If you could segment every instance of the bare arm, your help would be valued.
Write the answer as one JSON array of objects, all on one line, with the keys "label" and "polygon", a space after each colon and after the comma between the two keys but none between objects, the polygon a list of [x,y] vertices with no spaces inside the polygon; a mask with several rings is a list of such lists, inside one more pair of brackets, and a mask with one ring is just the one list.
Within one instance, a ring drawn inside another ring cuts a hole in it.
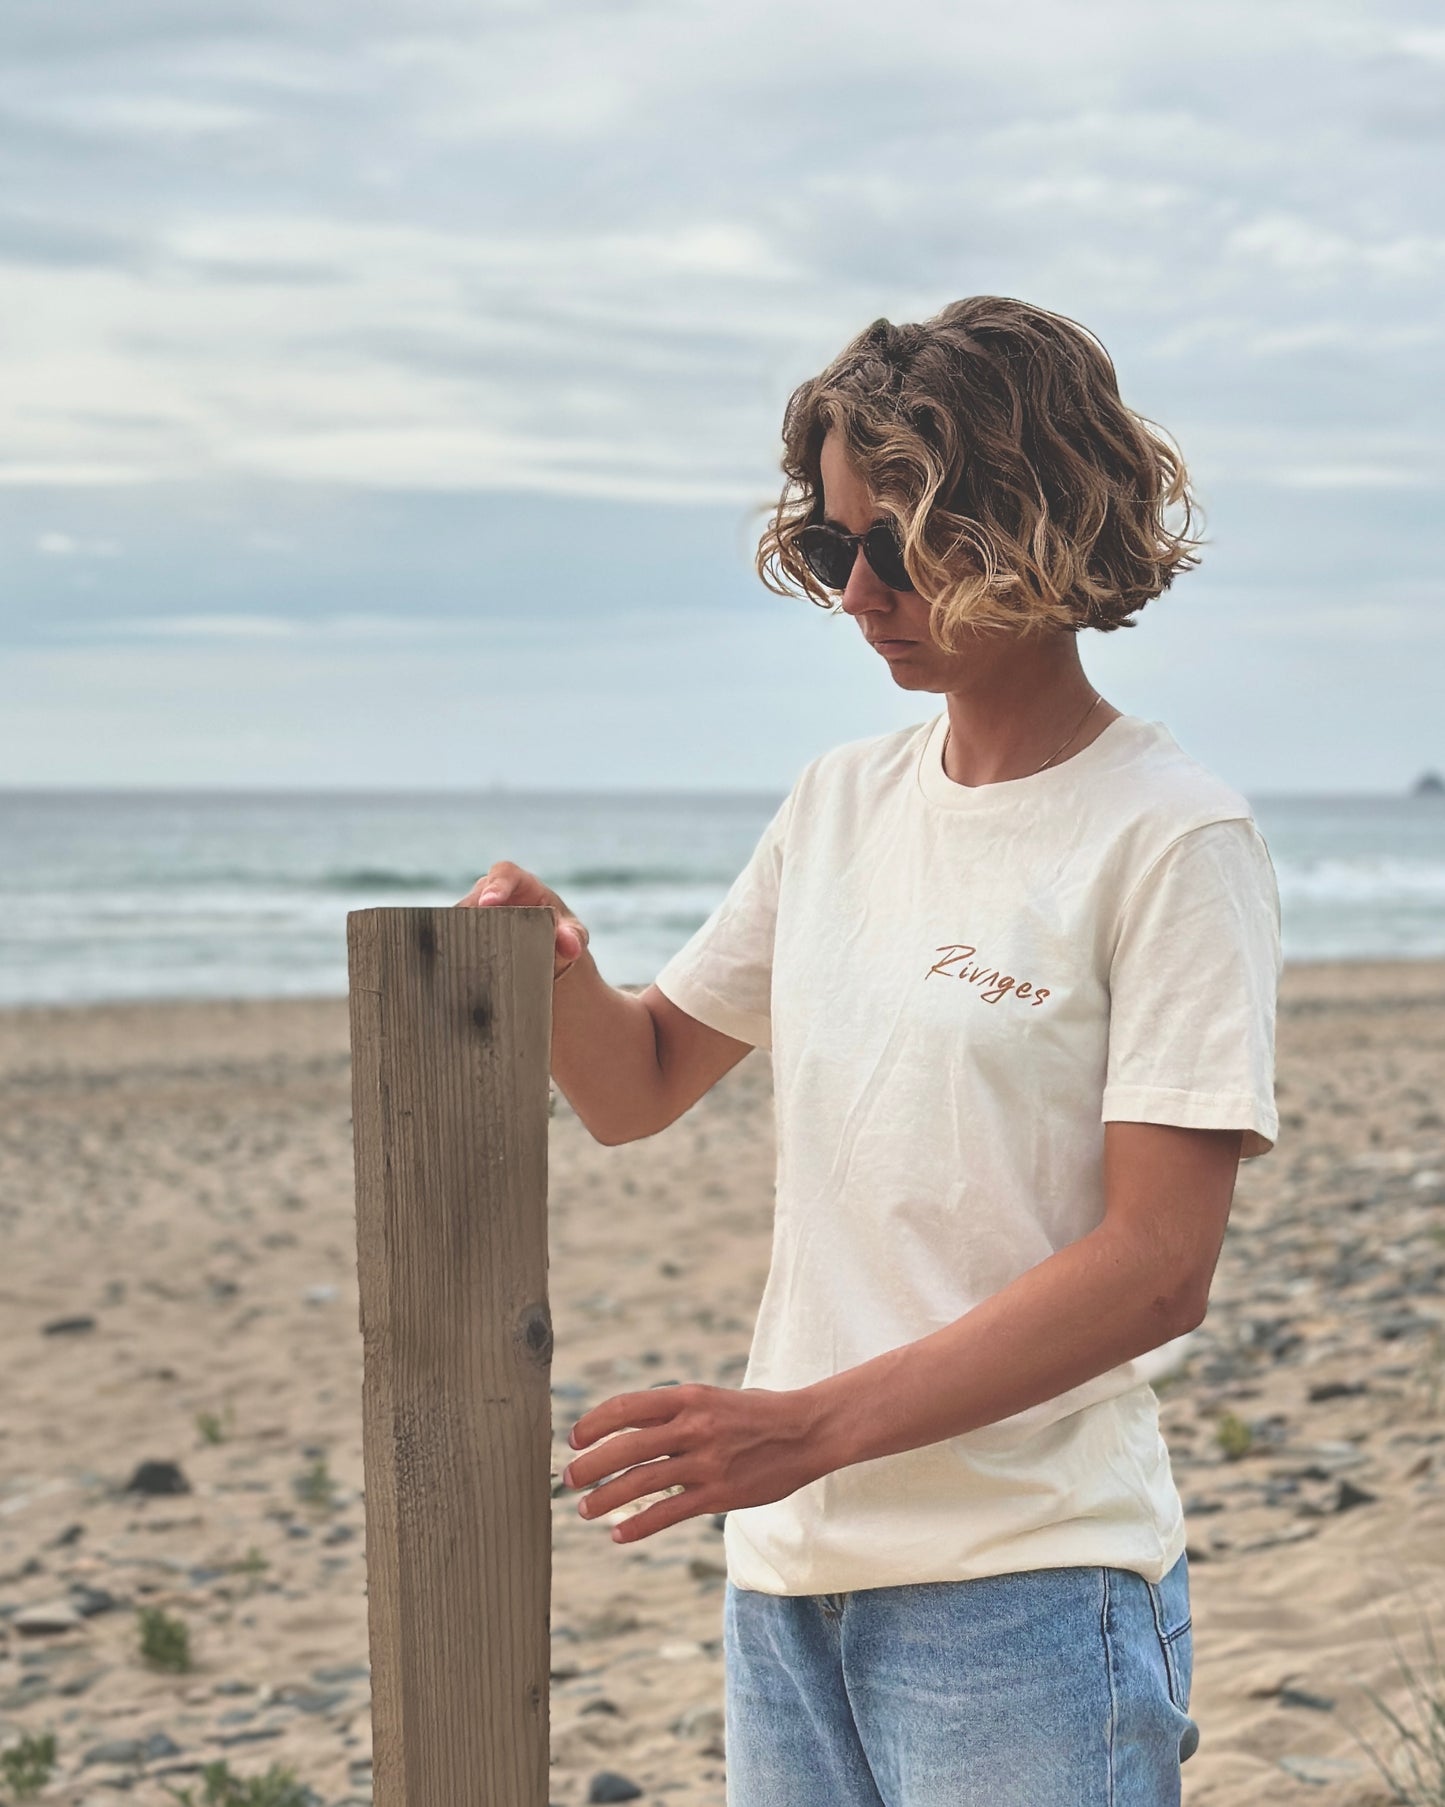
[{"label": "bare arm", "polygon": [[948,1326],[812,1386],[824,1471],[937,1442],[997,1421],[1062,1393],[1200,1324],[1232,1203],[1241,1141],[1241,1132],[1111,1121],[1105,1125],[1106,1217],[1096,1229],[1050,1256]]},{"label": "bare arm", "polygon": [[610,1146],[654,1135],[678,1118],[749,1051],[749,1044],[712,1029],[681,1010],[652,985],[640,994],[625,993],[604,981],[588,948],[588,932],[557,895],[532,874],[508,862],[497,862],[461,902],[462,906],[543,905],[552,908],[556,922],[551,1058],[552,1076],[578,1117],[597,1141]]}]

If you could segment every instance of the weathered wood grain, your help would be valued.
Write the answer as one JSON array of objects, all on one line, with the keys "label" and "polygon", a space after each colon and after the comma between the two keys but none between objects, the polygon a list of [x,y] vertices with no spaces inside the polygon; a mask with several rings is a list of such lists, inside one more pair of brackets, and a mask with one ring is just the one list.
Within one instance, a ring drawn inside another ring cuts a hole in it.
[{"label": "weathered wood grain", "polygon": [[548,1797],[551,1329],[547,1295],[547,1142],[554,920],[545,908],[376,908],[348,914],[353,1115],[361,1330],[364,1356],[363,1421],[375,1807],[544,1807]]}]

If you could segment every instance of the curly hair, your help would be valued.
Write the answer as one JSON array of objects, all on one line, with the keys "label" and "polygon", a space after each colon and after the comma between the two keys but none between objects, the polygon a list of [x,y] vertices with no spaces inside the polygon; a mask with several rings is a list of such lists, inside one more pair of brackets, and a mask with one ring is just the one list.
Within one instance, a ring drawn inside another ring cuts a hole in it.
[{"label": "curly hair", "polygon": [[[945,650],[956,650],[959,630],[978,627],[1027,634],[1048,628],[1113,630],[1169,586],[1177,572],[1196,566],[1202,540],[1191,532],[1202,517],[1178,449],[1166,432],[1121,402],[1113,361],[1098,340],[1074,320],[1015,299],[983,295],[953,302],[924,323],[899,326],[879,318],[854,338],[823,371],[794,390],[784,413],[782,466],[786,482],[757,548],[756,569],[768,589],[833,604],[796,549],[798,532],[824,517],[820,457],[825,435],[836,428],[848,458],[901,538],[905,566],[920,595],[930,599],[932,635]],[[1175,530],[1165,519],[1171,509],[1183,510]]]}]

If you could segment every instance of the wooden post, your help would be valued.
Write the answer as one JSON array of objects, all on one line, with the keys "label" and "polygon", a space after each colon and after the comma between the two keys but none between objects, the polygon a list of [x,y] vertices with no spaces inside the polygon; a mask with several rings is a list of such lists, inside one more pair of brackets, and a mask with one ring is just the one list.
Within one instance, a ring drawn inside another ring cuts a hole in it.
[{"label": "wooden post", "polygon": [[549,1762],[551,1329],[547,1297],[546,1187],[554,918],[545,907],[450,907],[353,910],[347,917],[361,1334],[364,1358],[363,1424],[375,1807],[547,1807]]}]

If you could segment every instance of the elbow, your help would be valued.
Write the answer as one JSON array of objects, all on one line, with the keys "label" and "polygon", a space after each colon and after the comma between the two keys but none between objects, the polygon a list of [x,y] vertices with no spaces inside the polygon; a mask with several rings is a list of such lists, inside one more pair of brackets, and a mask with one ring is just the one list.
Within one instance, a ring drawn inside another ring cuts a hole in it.
[{"label": "elbow", "polygon": [[584,1124],[595,1143],[605,1147],[618,1147],[637,1138],[635,1136],[614,1126],[604,1127]]},{"label": "elbow", "polygon": [[645,1139],[657,1133],[666,1125],[659,1124],[622,1126],[618,1125],[596,1126],[585,1124],[594,1141],[605,1147],[615,1147]]},{"label": "elbow", "polygon": [[1203,1323],[1208,1304],[1209,1278],[1192,1277],[1183,1281],[1171,1273],[1168,1283],[1151,1287],[1145,1314],[1149,1348],[1155,1347],[1195,1330]]},{"label": "elbow", "polygon": [[1206,1316],[1208,1304],[1208,1279],[1203,1282],[1180,1288],[1171,1293],[1156,1296],[1152,1303],[1161,1342],[1169,1341],[1186,1334],[1200,1327]]}]

